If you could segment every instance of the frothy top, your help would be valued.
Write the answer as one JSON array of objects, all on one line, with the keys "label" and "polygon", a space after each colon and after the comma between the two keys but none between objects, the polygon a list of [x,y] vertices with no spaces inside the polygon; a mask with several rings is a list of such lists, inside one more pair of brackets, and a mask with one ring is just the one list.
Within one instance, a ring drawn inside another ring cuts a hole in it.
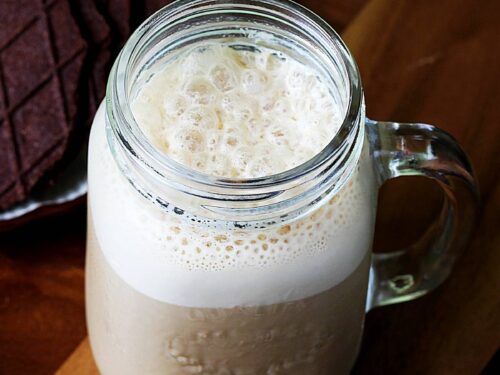
[{"label": "frothy top", "polygon": [[200,48],[194,48],[171,61],[141,88],[131,107],[137,122],[155,146],[176,161],[198,171],[218,177],[239,178],[263,177],[285,171],[304,163],[324,148],[337,132],[342,120],[341,113],[326,85],[318,76],[316,71],[294,59],[277,51],[261,48],[252,51],[239,49],[223,44],[207,44]]},{"label": "frothy top", "polygon": [[[349,182],[334,196],[327,197],[308,214],[269,228],[235,230],[211,228],[191,223],[179,216],[163,210],[141,196],[121,173],[112,155],[106,138],[104,110],[102,105],[95,118],[91,136],[89,159],[89,201],[97,239],[106,259],[119,276],[132,287],[150,297],[173,304],[195,307],[218,307],[251,306],[291,301],[310,296],[333,287],[351,274],[369,251],[374,223],[375,200],[370,160],[365,152]],[[187,166],[212,175],[228,177],[255,177],[278,173],[303,163],[320,151],[334,135],[340,125],[340,111],[332,95],[313,69],[279,52],[263,49],[258,53],[209,44],[202,48],[194,49],[169,62],[142,87],[132,104],[134,116],[152,143],[169,156]]]}]

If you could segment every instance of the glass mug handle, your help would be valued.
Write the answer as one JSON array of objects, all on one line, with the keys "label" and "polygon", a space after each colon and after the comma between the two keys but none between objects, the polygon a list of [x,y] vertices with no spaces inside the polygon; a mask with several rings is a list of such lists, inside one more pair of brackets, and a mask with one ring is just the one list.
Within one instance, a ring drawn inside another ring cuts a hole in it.
[{"label": "glass mug handle", "polygon": [[389,253],[374,253],[372,257],[366,311],[376,307],[410,300],[420,297],[436,287],[446,279],[471,232],[477,214],[479,197],[478,188],[470,162],[464,152],[451,135],[431,125],[373,121],[367,119],[366,126],[371,155],[380,185],[390,179],[401,176],[423,176],[435,180],[444,191],[444,202],[441,212],[436,220],[417,242],[405,249]]}]

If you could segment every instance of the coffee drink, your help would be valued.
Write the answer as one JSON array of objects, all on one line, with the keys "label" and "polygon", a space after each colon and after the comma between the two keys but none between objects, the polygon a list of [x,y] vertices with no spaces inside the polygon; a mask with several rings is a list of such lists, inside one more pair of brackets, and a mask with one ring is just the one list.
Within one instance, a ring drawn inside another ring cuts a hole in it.
[{"label": "coffee drink", "polygon": [[[373,172],[367,150],[362,151],[354,169],[340,189],[332,192],[290,220],[285,215],[266,226],[241,226],[188,213],[189,200],[171,190],[163,207],[144,196],[116,160],[119,156],[111,150],[104,110],[102,105],[93,124],[89,156],[89,212],[86,289],[89,335],[98,366],[103,374],[347,374],[354,362],[362,330],[376,203]],[[339,130],[346,112],[333,86],[314,66],[277,48],[262,47],[252,39],[202,43],[183,50],[167,60],[153,72],[143,72],[142,83],[131,99],[131,111],[143,133],[158,153],[198,173],[234,181],[275,175],[299,166],[323,150]],[[252,208],[248,201],[240,207],[250,213]],[[270,198],[270,205],[286,198]]]}]

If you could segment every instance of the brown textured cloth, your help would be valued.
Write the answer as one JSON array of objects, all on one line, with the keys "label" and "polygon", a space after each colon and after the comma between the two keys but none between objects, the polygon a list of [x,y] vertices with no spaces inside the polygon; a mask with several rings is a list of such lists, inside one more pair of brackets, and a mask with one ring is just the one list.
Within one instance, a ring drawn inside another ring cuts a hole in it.
[{"label": "brown textured cloth", "polygon": [[86,44],[80,34],[79,29],[71,15],[67,0],[41,1],[23,1],[5,0],[0,3],[0,96],[0,181],[0,209],[5,208],[25,198],[37,183],[63,156],[74,128],[78,105],[78,86],[86,51]]},{"label": "brown textured cloth", "polygon": [[133,1],[123,0],[2,0],[0,6],[0,121],[0,211],[27,198],[35,187],[46,182],[59,165],[64,165],[63,158],[69,159],[82,147],[88,134],[89,126],[100,102],[105,94],[107,77],[113,60],[129,36],[132,30],[149,16],[172,1],[160,0]]}]

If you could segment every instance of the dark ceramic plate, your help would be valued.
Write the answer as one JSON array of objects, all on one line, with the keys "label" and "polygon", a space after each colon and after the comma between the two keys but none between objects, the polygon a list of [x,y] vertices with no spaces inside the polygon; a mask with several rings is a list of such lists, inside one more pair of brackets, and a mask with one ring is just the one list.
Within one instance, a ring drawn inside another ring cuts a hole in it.
[{"label": "dark ceramic plate", "polygon": [[26,200],[4,211],[0,211],[0,231],[11,229],[16,227],[31,220],[63,212],[68,209],[82,202],[87,192],[87,178],[86,171],[87,147],[85,146],[72,162],[67,165],[62,172],[55,177],[52,182],[34,190],[30,197]]}]

